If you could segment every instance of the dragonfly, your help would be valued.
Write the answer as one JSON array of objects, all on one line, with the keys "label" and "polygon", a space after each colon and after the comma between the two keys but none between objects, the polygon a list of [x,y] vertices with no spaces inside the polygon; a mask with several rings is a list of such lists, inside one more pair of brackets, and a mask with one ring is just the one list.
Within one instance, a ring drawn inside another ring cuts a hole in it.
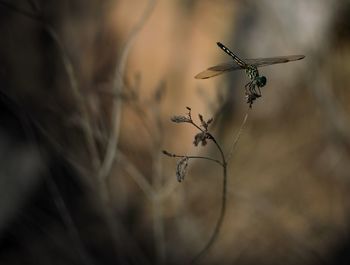
[{"label": "dragonfly", "polygon": [[250,80],[245,86],[245,93],[247,102],[251,108],[253,103],[257,98],[261,97],[261,88],[265,86],[267,82],[267,77],[259,75],[258,67],[266,66],[276,64],[285,63],[293,61],[301,60],[306,56],[302,55],[295,55],[283,56],[264,58],[250,59],[246,59],[242,60],[223,44],[217,41],[217,45],[227,54],[232,57],[233,61],[226,63],[219,64],[211,67],[201,72],[194,77],[197,79],[205,79],[209,78],[228,72],[236,70],[245,70],[247,75]]}]

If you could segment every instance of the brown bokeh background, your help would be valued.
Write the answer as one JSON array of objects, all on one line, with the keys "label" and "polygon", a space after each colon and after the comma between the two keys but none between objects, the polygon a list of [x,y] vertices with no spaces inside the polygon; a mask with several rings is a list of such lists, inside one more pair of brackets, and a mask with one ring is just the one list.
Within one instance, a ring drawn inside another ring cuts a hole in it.
[{"label": "brown bokeh background", "polygon": [[[257,0],[240,1],[218,0],[167,1],[143,0],[6,1],[0,0],[0,87],[1,91],[0,166],[0,264],[187,264],[206,244],[212,234],[220,212],[222,193],[222,170],[217,164],[203,160],[191,160],[183,183],[177,182],[175,173],[178,160],[161,154],[163,149],[176,154],[220,158],[218,151],[210,141],[206,147],[192,145],[196,129],[185,123],[179,124],[170,122],[170,116],[187,114],[186,106],[191,107],[194,119],[199,112],[206,118],[215,118],[211,130],[225,153],[229,153],[245,117],[247,117],[228,165],[227,201],[225,217],[216,241],[197,263],[209,264],[346,264],[350,262],[349,216],[350,142],[349,113],[350,6],[348,1],[304,0],[291,1]],[[304,53],[305,60],[261,68],[260,73],[267,76],[267,86],[261,89],[263,96],[249,109],[244,98],[244,86],[248,80],[243,70],[204,80],[194,79],[194,75],[210,66],[230,60],[216,45],[217,40],[223,42],[242,58],[255,58]]]}]

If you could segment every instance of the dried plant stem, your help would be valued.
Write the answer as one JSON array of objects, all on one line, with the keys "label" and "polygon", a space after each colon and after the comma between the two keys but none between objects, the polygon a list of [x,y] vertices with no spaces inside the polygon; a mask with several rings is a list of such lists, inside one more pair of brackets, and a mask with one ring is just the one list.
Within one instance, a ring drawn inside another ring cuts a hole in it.
[{"label": "dried plant stem", "polygon": [[222,161],[220,163],[222,167],[223,171],[222,197],[220,214],[213,232],[211,237],[204,248],[195,256],[191,263],[196,263],[208,250],[212,246],[216,239],[220,231],[224,218],[226,212],[227,192],[227,163],[232,156],[235,147],[242,133],[244,127],[246,123],[248,117],[248,113],[247,111],[242,122],[239,130],[235,137],[233,142],[229,153],[226,159],[223,151],[221,147],[213,136],[211,134],[211,139],[215,144],[220,153]]},{"label": "dried plant stem", "polygon": [[216,140],[210,133],[210,139],[213,141],[220,153],[222,161],[220,163],[222,167],[223,173],[222,171],[223,176],[222,193],[221,207],[219,217],[216,224],[213,232],[209,240],[203,249],[192,259],[191,263],[193,264],[197,262],[211,247],[217,238],[221,229],[224,218],[226,212],[227,192],[227,164],[225,156],[223,151],[221,147]]},{"label": "dried plant stem", "polygon": [[181,158],[177,165],[177,169],[176,173],[177,175],[178,181],[183,181],[186,173],[187,161],[192,158],[195,158],[212,161],[218,164],[222,167],[223,173],[223,187],[221,205],[220,213],[213,232],[210,238],[206,244],[202,249],[191,261],[191,263],[196,263],[209,249],[213,244],[218,236],[223,222],[226,210],[227,179],[227,161],[223,150],[215,138],[208,130],[210,124],[212,123],[213,119],[205,120],[201,114],[198,115],[200,122],[200,126],[193,120],[191,112],[191,108],[187,107],[188,112],[186,116],[178,115],[171,118],[172,121],[176,123],[188,123],[197,128],[200,132],[195,135],[193,144],[196,146],[200,144],[205,145],[207,144],[207,140],[210,140],[214,143],[220,154],[221,159],[220,160],[209,157],[201,156],[185,156],[173,154],[163,150],[163,154],[164,154],[170,157],[174,157]]},{"label": "dried plant stem", "polygon": [[218,164],[222,167],[222,178],[223,176],[221,206],[219,216],[214,229],[207,243],[201,250],[191,261],[192,264],[198,262],[200,258],[204,256],[214,243],[218,236],[223,223],[226,211],[227,193],[227,170],[228,160],[232,155],[234,148],[236,145],[243,130],[243,128],[246,123],[248,116],[248,111],[246,114],[241,125],[232,145],[228,158],[226,158],[222,148],[216,139],[208,130],[210,124],[212,124],[213,119],[205,120],[201,114],[198,115],[200,122],[199,126],[193,119],[191,113],[191,108],[187,107],[188,112],[186,116],[180,115],[173,116],[171,120],[176,123],[188,123],[197,128],[200,132],[195,135],[193,144],[196,146],[200,144],[205,145],[207,144],[207,140],[211,140],[215,145],[220,154],[221,159],[220,160],[209,157],[203,156],[198,156],[180,155],[174,154],[164,150],[162,153],[170,157],[181,158],[177,164],[177,168],[176,173],[177,177],[180,182],[184,179],[186,172],[187,163],[189,159],[197,158],[214,162]]}]

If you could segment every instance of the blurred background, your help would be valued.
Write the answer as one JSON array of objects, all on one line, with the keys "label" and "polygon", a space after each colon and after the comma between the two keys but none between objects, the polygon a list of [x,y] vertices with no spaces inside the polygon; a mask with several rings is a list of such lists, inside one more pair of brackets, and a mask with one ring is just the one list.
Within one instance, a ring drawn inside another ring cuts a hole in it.
[{"label": "blurred background", "polygon": [[[228,165],[226,213],[215,242],[196,263],[203,264],[350,264],[350,205],[348,201],[350,188],[350,129],[349,125],[350,81],[350,1],[305,0],[285,1],[263,0],[194,0],[190,1],[172,0],[78,0],[70,1],[26,0],[0,0],[0,264],[186,264],[202,250],[210,239],[220,214],[222,195],[222,168],[211,161],[190,159],[184,182],[179,183],[176,178],[177,159],[162,155],[163,149],[176,154],[220,158],[220,154],[210,140],[206,146],[193,146],[193,138],[198,131],[188,123],[171,123],[170,116],[187,114],[186,106],[190,107],[195,121],[199,112],[206,119],[215,118],[209,130],[216,138],[225,154],[229,154],[242,125],[240,136]],[[243,71],[237,71],[206,80],[193,79],[196,74],[215,64],[231,61],[229,57],[215,45],[219,40],[242,58],[254,58],[301,54],[306,56],[303,60],[261,68],[260,73],[267,76],[267,84],[260,97],[249,110],[244,98],[244,86],[249,80]]]}]

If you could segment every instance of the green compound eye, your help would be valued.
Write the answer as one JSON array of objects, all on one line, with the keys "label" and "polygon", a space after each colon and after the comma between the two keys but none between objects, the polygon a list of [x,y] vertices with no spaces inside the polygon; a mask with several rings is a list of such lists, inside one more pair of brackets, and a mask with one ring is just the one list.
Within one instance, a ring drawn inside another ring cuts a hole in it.
[{"label": "green compound eye", "polygon": [[266,77],[264,76],[260,76],[262,77],[257,77],[256,83],[258,87],[264,87],[266,85],[267,81]]}]

